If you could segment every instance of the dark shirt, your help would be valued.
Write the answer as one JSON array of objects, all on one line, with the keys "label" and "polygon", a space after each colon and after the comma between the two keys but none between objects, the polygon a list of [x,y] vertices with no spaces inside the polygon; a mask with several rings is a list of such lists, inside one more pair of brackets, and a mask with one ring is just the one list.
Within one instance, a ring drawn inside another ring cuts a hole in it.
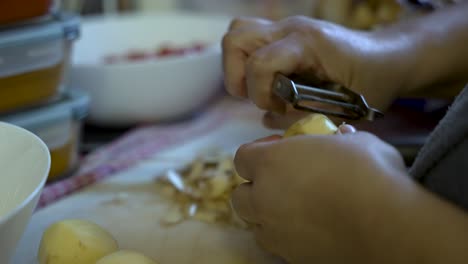
[{"label": "dark shirt", "polygon": [[433,132],[426,143],[410,170],[410,174],[416,179],[433,192],[468,210],[468,87],[465,87],[452,105],[444,118]]}]

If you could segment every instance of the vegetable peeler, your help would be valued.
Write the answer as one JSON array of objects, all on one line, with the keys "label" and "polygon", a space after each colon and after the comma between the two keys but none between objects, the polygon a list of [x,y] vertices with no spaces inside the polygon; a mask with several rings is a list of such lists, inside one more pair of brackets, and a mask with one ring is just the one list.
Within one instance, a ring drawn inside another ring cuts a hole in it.
[{"label": "vegetable peeler", "polygon": [[383,113],[376,109],[369,107],[363,95],[357,93],[349,89],[342,86],[336,85],[321,88],[300,84],[281,74],[276,74],[273,86],[273,93],[285,101],[293,105],[295,109],[329,115],[351,120],[365,120],[372,121],[379,117],[383,117]]}]

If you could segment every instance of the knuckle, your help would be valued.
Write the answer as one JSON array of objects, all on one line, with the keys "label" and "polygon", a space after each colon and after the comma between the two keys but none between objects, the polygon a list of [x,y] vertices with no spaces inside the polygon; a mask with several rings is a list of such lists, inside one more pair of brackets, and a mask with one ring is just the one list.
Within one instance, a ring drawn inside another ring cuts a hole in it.
[{"label": "knuckle", "polygon": [[297,15],[299,16],[293,16],[286,18],[279,22],[284,26],[282,27],[289,32],[293,32],[301,30],[311,26],[306,26],[311,24],[310,23],[311,19],[304,16]]},{"label": "knuckle", "polygon": [[269,96],[270,91],[269,87],[259,87],[255,84],[255,80],[262,79],[269,75],[274,75],[273,74],[267,65],[266,61],[263,56],[257,55],[253,55],[248,59],[246,66],[246,71],[248,90],[248,95],[259,108],[264,110],[268,110],[271,105],[270,94]]},{"label": "knuckle", "polygon": [[229,30],[234,30],[238,28],[243,26],[246,23],[248,19],[244,17],[237,17],[232,20],[229,26]]},{"label": "knuckle", "polygon": [[230,49],[233,45],[235,38],[234,34],[230,32],[225,34],[222,39],[222,44],[223,50],[225,50]]},{"label": "knuckle", "polygon": [[323,38],[325,25],[320,22],[304,16],[293,16],[280,21],[283,29],[283,34],[287,35],[292,33],[303,38],[307,36],[313,36],[314,39],[319,39]]},{"label": "knuckle", "polygon": [[235,19],[231,20],[229,27],[229,30],[233,30],[237,28],[241,22],[241,19],[243,18],[239,18],[240,17],[236,18],[233,18]]},{"label": "knuckle", "polygon": [[254,52],[248,59],[246,64],[246,68],[249,73],[256,75],[262,75],[271,71],[270,66],[271,68],[271,63],[268,62],[272,60],[270,59],[268,55],[263,54],[259,52]]},{"label": "knuckle", "polygon": [[[306,35],[301,33],[302,32],[293,32],[289,34],[288,35],[288,39],[291,44],[291,42],[296,45],[299,44],[303,45],[302,43],[305,41],[306,37]],[[288,52],[292,55],[298,53],[296,52],[292,52],[298,50],[296,49],[292,49]],[[303,55],[301,54],[296,54],[299,55]]]},{"label": "knuckle", "polygon": [[271,21],[264,19],[252,17],[245,16],[243,17],[238,17],[232,20],[229,26],[229,30],[236,30],[240,28],[249,27],[257,27],[266,26],[271,24]]},{"label": "knuckle", "polygon": [[264,60],[264,56],[259,53],[260,52],[256,52],[252,54],[251,55],[247,61],[247,67],[252,70],[257,70],[260,68],[262,68],[262,61]]}]

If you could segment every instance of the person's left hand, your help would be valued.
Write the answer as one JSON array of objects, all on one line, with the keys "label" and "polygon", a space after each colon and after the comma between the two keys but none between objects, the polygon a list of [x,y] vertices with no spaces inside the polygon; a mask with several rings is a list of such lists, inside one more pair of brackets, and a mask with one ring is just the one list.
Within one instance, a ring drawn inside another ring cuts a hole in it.
[{"label": "person's left hand", "polygon": [[407,174],[401,155],[392,147],[371,134],[360,132],[329,136],[300,136],[286,139],[259,141],[242,146],[235,155],[235,164],[237,173],[250,182],[241,185],[235,190],[232,200],[234,208],[241,218],[254,225],[254,235],[262,247],[292,263],[361,263],[362,258],[371,259],[375,242],[369,226],[377,219],[390,215],[394,200],[401,188],[413,183]]}]

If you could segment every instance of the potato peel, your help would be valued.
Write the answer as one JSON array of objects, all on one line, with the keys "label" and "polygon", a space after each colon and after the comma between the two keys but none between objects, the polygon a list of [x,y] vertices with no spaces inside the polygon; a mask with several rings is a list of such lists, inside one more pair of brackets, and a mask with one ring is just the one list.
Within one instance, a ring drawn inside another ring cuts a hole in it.
[{"label": "potato peel", "polygon": [[165,197],[175,204],[175,207],[169,209],[163,217],[161,221],[163,225],[171,225],[178,224],[186,220],[195,220],[212,224],[222,224],[245,228],[247,225],[237,218],[230,205],[230,199],[232,191],[244,180],[237,175],[234,168],[233,157],[219,153],[209,153],[209,155],[200,156],[196,159],[184,169],[177,171],[173,170],[169,170],[163,175],[157,178],[157,184],[159,192]]}]

